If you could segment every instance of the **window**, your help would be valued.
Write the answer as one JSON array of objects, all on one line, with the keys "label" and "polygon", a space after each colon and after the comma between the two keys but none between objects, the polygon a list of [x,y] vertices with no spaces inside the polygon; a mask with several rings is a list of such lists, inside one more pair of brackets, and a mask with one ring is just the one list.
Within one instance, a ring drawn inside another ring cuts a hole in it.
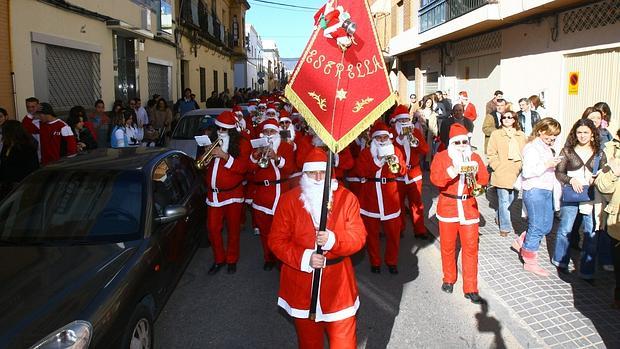
[{"label": "window", "polygon": [[233,18],[232,31],[233,39],[233,43],[235,47],[239,46],[239,25],[238,20],[236,15],[234,15]]},{"label": "window", "polygon": [[227,72],[225,72],[223,73],[224,77],[224,90],[227,90],[228,88],[228,76]]},{"label": "window", "polygon": [[219,92],[218,81],[218,74],[217,70],[214,70],[213,73],[213,84],[214,88],[212,89],[216,92]]},{"label": "window", "polygon": [[206,69],[202,67],[200,67],[200,100],[201,102],[205,102],[206,100]]},{"label": "window", "polygon": [[167,33],[168,34],[173,35],[172,28],[172,0],[160,0],[159,12],[159,16],[158,31]]},{"label": "window", "polygon": [[161,96],[166,100],[170,100],[170,81],[171,69],[169,66],[152,63],[147,63],[148,75],[148,81],[149,95],[157,94]]}]

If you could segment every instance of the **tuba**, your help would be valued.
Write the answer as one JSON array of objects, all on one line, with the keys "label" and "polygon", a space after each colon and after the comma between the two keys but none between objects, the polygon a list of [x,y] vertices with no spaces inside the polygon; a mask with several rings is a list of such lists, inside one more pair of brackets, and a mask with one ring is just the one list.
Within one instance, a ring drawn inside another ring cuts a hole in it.
[{"label": "tuba", "polygon": [[482,195],[487,191],[484,187],[478,184],[476,178],[476,174],[478,170],[478,166],[476,162],[472,161],[467,161],[461,165],[460,172],[465,175],[465,181],[467,186],[471,191],[471,196],[477,197]]},{"label": "tuba", "polygon": [[412,125],[407,125],[409,126],[403,126],[402,129],[402,135],[406,136],[408,140],[411,147],[418,147],[419,143],[419,142],[418,138],[413,135]]},{"label": "tuba", "polygon": [[221,146],[222,141],[218,138],[215,142],[210,145],[206,146],[205,147],[205,152],[194,162],[199,171],[205,169],[213,158],[213,152],[215,148]]}]

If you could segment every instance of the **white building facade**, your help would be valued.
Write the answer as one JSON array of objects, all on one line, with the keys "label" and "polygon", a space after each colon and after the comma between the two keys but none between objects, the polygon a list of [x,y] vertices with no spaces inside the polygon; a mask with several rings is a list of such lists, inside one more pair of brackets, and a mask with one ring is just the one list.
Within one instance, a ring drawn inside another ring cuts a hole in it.
[{"label": "white building facade", "polygon": [[[447,0],[430,1],[423,0],[417,10],[417,25],[392,37],[389,46],[390,54],[396,58],[396,68],[390,73],[402,97],[415,92],[419,97],[440,90],[447,91],[454,102],[459,91],[467,91],[471,101],[475,104],[478,114],[475,124],[477,130],[481,129],[485,114],[485,105],[493,96],[494,90],[503,90],[505,98],[518,108],[517,102],[520,98],[538,95],[544,103],[546,114],[559,120],[563,127],[560,144],[573,123],[579,118],[586,107],[602,101],[610,105],[612,112],[620,108],[620,24],[617,15],[620,11],[620,2],[616,0],[594,1],[566,0],[501,0],[490,2],[481,0],[470,2],[467,8],[454,6],[459,1]],[[474,132],[473,143],[481,148],[485,137],[480,132]],[[617,118],[612,117],[610,130],[614,135],[619,125]],[[577,86],[571,85],[568,77],[576,73],[579,77]]]},{"label": "white building facade", "polygon": [[235,75],[235,87],[240,88],[260,89],[259,80],[260,78],[258,73],[264,71],[263,64],[263,53],[262,42],[260,36],[252,24],[246,24],[245,32],[246,32],[246,48],[247,61],[235,63],[234,73]]},{"label": "white building facade", "polygon": [[265,83],[262,88],[271,91],[271,90],[283,88],[285,82],[283,64],[282,64],[277,43],[273,40],[262,40],[264,55],[265,78],[264,76]]}]

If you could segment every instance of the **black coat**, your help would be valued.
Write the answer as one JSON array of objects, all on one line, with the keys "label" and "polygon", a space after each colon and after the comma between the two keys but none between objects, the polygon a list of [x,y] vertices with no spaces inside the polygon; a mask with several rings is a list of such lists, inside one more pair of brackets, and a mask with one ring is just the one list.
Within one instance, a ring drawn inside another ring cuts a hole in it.
[{"label": "black coat", "polygon": [[448,119],[444,120],[441,124],[441,128],[439,134],[441,142],[447,147],[449,142],[449,134],[451,125],[455,123],[460,123],[466,128],[469,133],[473,133],[474,125],[471,120],[464,117],[458,120],[453,117],[449,117]]},{"label": "black coat", "polygon": [[22,145],[12,147],[9,152],[9,147],[4,145],[0,154],[0,199],[10,192],[14,186],[22,180],[29,174],[39,168],[39,161],[36,147],[31,147]]},{"label": "black coat", "polygon": [[[531,120],[532,130],[536,124],[536,123],[540,121],[540,116],[535,110],[531,110]],[[525,117],[524,113],[522,111],[518,111],[520,112],[517,112],[517,117],[520,124],[522,130],[524,129]]]}]

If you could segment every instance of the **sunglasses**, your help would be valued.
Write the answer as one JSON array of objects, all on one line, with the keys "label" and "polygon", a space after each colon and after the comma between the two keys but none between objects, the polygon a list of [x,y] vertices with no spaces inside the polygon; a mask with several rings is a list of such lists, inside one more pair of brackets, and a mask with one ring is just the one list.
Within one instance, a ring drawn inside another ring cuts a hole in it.
[{"label": "sunglasses", "polygon": [[508,117],[503,116],[501,117],[502,121],[504,119],[515,119],[511,116],[506,116]]},{"label": "sunglasses", "polygon": [[454,141],[453,144],[458,145],[465,145],[469,144],[469,141],[467,140],[463,140],[459,141]]},{"label": "sunglasses", "polygon": [[219,127],[218,125],[217,130],[220,131],[228,131],[228,129],[227,128]]}]

